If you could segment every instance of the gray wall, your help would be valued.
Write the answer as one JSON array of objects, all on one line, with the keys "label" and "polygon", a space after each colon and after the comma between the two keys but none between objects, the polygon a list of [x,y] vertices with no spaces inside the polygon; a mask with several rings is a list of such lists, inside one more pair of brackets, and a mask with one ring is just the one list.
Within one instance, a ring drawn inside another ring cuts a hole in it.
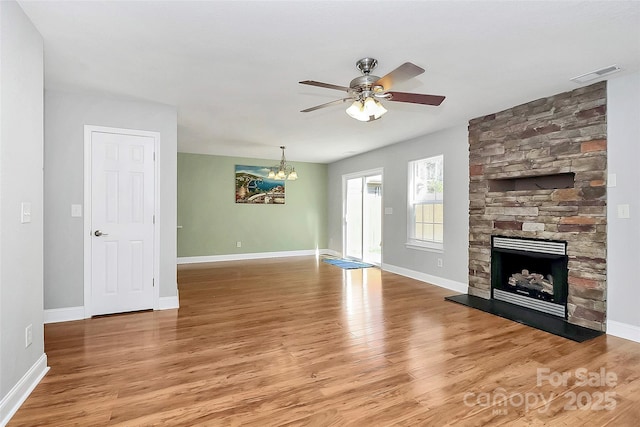
[{"label": "gray wall", "polygon": [[[43,224],[43,42],[42,38],[18,5],[14,2],[1,1],[0,6],[1,79],[0,120],[0,360],[0,402],[5,403],[4,399],[15,385],[44,354],[43,323],[43,244],[42,240]],[[31,202],[31,223],[21,224],[21,202]],[[33,328],[33,343],[25,349],[25,328],[31,324]],[[7,414],[3,411],[0,415],[0,423]]]},{"label": "gray wall", "polygon": [[[255,159],[183,153],[178,153],[178,221],[182,228],[178,232],[178,257],[206,256],[249,253],[326,249],[327,199],[327,165],[301,162],[290,162],[295,168],[299,176],[298,180],[285,182],[286,201],[284,205],[255,205],[235,203],[235,165],[270,166],[277,164],[278,160]],[[241,248],[236,247],[237,241],[241,241]]]},{"label": "gray wall", "polygon": [[[638,283],[638,266],[640,262],[640,169],[637,164],[640,157],[640,73],[613,79],[608,82],[607,92],[608,124],[608,172],[617,176],[616,186],[607,188],[608,200],[608,238],[607,261],[608,302],[607,315],[609,321],[607,331],[618,330],[611,322],[616,322],[633,327],[627,335],[634,336],[636,340],[640,340],[640,287]],[[618,204],[628,204],[630,208],[630,218],[617,218],[617,208]]]},{"label": "gray wall", "polygon": [[160,271],[159,284],[161,297],[177,295],[176,266],[177,135],[177,115],[175,107],[147,102],[124,100],[112,97],[70,93],[47,90],[45,94],[45,147],[44,151],[45,179],[44,269],[45,273],[44,290],[44,308],[49,309],[84,306],[83,235],[84,219],[71,217],[71,204],[84,204],[84,125],[92,125],[161,132],[160,165]]},{"label": "gray wall", "polygon": [[[383,268],[397,267],[453,281],[463,286],[467,285],[468,235],[468,137],[467,124],[376,150],[329,165],[328,205],[329,213],[329,248],[342,253],[342,175],[377,168],[384,168],[383,197],[383,207],[394,209],[391,215],[383,215],[383,251],[382,258]],[[444,207],[445,213],[444,252],[440,253],[414,249],[405,247],[407,239],[407,209],[408,161],[444,154]],[[443,258],[443,267],[437,267],[437,258]]]}]

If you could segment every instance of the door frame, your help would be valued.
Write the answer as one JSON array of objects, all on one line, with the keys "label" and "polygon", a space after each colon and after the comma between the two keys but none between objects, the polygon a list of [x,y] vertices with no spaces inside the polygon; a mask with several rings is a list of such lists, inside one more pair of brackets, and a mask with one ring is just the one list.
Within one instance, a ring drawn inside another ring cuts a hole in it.
[{"label": "door frame", "polygon": [[160,254],[160,231],[161,227],[160,208],[160,182],[159,178],[160,152],[160,132],[90,125],[84,125],[84,242],[84,317],[89,318],[93,315],[91,295],[92,295],[92,244],[91,204],[92,198],[92,151],[91,138],[92,132],[98,132],[150,137],[154,139],[154,216],[153,267],[154,288],[153,297],[153,310],[159,310],[159,291],[160,283],[155,283],[155,278],[159,278]]},{"label": "door frame", "polygon": [[[369,176],[373,176],[380,175],[382,183],[381,194],[381,227],[381,235],[384,236],[384,167],[376,168],[342,175],[342,256],[347,257],[346,253],[347,237],[346,217],[347,213],[347,203],[346,199],[347,195],[347,181],[356,178],[361,178],[363,179]],[[383,243],[383,250],[381,254],[381,258],[380,265],[382,265],[384,250],[384,241]],[[364,248],[362,251],[364,257]]]}]

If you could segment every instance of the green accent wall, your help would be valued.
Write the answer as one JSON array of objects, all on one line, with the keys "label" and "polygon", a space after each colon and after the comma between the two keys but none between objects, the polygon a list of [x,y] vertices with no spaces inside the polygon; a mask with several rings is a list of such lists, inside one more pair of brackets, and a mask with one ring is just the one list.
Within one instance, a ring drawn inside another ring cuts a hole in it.
[{"label": "green accent wall", "polygon": [[[295,181],[287,181],[285,185],[286,203],[282,205],[235,204],[235,165],[273,166],[278,160],[255,159],[184,153],[178,153],[177,165],[178,179],[178,225],[183,227],[177,230],[177,257],[191,257],[251,253],[327,249],[327,164],[290,162],[296,169],[300,178]],[[243,244],[239,249],[235,244],[239,241]]]}]

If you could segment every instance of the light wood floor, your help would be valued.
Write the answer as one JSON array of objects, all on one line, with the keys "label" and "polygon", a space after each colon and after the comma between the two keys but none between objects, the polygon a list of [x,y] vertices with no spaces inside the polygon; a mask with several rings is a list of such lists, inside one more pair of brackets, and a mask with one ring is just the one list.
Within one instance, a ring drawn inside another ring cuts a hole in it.
[{"label": "light wood floor", "polygon": [[[343,270],[308,257],[220,263],[179,267],[180,310],[135,313],[45,326],[45,346],[51,370],[13,418],[9,426],[151,426],[238,425],[261,426],[286,425],[429,425],[637,426],[640,419],[640,344],[606,335],[580,344],[442,299],[453,292],[375,269]],[[593,374],[604,371],[617,376],[615,384],[581,386],[575,372],[580,367]],[[545,379],[538,385],[537,369],[547,369],[552,378],[565,372],[571,376],[563,386]],[[541,398],[551,401],[546,408]]]}]

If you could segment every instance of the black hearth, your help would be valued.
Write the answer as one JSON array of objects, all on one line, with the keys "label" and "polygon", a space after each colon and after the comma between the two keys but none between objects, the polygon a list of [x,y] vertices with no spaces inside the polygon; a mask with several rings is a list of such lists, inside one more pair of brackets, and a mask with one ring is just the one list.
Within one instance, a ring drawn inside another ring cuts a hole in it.
[{"label": "black hearth", "polygon": [[568,258],[566,252],[567,243],[563,241],[557,241],[496,236],[492,236],[491,263],[491,298],[557,316],[566,319],[566,309],[568,289]]},{"label": "black hearth", "polygon": [[445,300],[453,302],[488,313],[508,319],[556,335],[578,342],[582,342],[600,336],[603,332],[568,323],[565,319],[538,311],[529,309],[516,305],[492,299],[486,299],[472,295],[466,294],[445,297]]},{"label": "black hearth", "polygon": [[558,241],[497,236],[492,236],[491,263],[491,298],[487,299],[470,294],[456,295],[445,297],[446,300],[457,303],[518,322],[547,332],[580,342],[602,335],[603,332],[572,324],[567,321],[568,269],[567,242]]}]

